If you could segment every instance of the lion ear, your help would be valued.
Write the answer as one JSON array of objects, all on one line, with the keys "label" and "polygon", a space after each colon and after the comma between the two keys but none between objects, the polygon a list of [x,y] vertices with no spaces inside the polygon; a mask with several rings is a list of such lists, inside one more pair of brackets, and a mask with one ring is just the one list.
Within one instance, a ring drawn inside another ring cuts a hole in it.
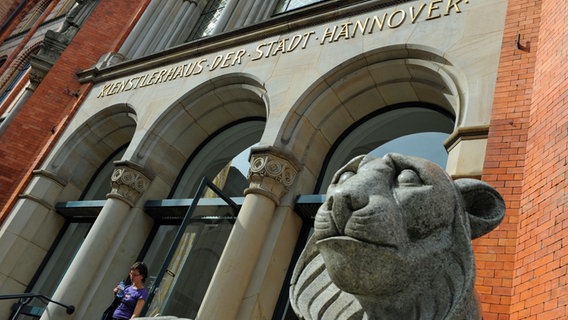
[{"label": "lion ear", "polygon": [[479,180],[471,179],[459,179],[455,181],[456,187],[461,194],[470,223],[471,233],[471,238],[475,239],[489,232],[498,226],[504,218],[505,208],[505,204],[503,199],[499,193],[491,186]]}]

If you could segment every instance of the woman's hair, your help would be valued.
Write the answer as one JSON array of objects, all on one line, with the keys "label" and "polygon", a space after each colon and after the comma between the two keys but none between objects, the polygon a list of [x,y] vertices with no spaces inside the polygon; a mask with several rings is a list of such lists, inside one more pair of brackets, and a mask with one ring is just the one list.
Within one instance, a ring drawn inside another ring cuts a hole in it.
[{"label": "woman's hair", "polygon": [[142,276],[142,280],[144,283],[148,275],[148,269],[147,265],[143,262],[136,262],[131,266],[130,270],[137,270]]}]

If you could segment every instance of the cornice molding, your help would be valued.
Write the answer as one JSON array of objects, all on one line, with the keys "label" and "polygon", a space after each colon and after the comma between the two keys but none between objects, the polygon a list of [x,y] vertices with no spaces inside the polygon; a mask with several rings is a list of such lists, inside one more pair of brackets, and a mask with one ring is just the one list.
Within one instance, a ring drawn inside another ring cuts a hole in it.
[{"label": "cornice molding", "polygon": [[183,44],[164,51],[136,59],[126,61],[104,68],[95,66],[77,73],[80,83],[90,82],[97,83],[124,77],[150,69],[173,64],[177,62],[184,61],[229,48],[243,45],[285,33],[322,24],[326,22],[348,17],[368,11],[380,9],[411,1],[411,0],[350,1],[334,0],[312,5],[305,8],[277,15],[267,20],[245,27]]},{"label": "cornice molding", "polygon": [[485,125],[484,126],[480,126],[462,127],[458,128],[448,137],[444,143],[446,150],[451,150],[460,142],[466,140],[470,140],[487,139],[489,131],[489,126]]}]

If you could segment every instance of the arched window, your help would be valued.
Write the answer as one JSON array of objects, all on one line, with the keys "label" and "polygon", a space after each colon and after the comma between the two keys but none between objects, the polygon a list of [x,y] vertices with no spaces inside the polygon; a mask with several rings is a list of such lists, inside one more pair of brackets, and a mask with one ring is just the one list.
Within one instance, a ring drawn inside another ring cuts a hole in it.
[{"label": "arched window", "polygon": [[29,62],[27,62],[21,67],[17,69],[17,71],[12,78],[12,79],[6,87],[0,96],[0,104],[3,103],[6,98],[11,94],[15,87],[26,73],[28,70],[30,66]]},{"label": "arched window", "polygon": [[[336,142],[327,156],[319,176],[315,192],[317,196],[310,195],[300,196],[296,204],[296,210],[306,221],[297,245],[298,252],[302,249],[311,233],[311,228],[316,211],[322,203],[328,186],[334,173],[357,155],[368,154],[381,157],[387,153],[398,153],[426,158],[444,167],[446,163],[448,154],[444,146],[444,142],[452,131],[454,126],[454,116],[435,106],[421,103],[390,106],[371,114],[352,125]],[[298,319],[289,305],[288,298],[288,286],[284,284],[273,319],[290,320]],[[293,269],[295,261],[290,264],[289,276]]]},{"label": "arched window", "polygon": [[[49,297],[52,296],[72,261],[75,255],[81,246],[94,222],[96,214],[90,214],[85,212],[85,216],[68,217],[50,251],[43,262],[27,290],[29,292],[39,293]],[[100,201],[106,199],[106,195],[110,190],[110,186],[109,182],[114,166],[114,161],[120,159],[126,150],[126,145],[116,151],[102,164],[91,179],[79,200],[83,203]],[[26,306],[24,312],[30,314],[40,316],[45,308],[45,303],[35,298],[30,304]],[[72,209],[73,203],[68,202],[58,205],[58,210]],[[99,212],[101,203],[91,210]],[[79,210],[85,211],[90,210],[87,205]]]},{"label": "arched window", "polygon": [[421,157],[429,159],[444,167],[447,160],[447,153],[443,144],[454,128],[453,116],[432,105],[418,104],[393,106],[366,117],[353,125],[333,147],[326,159],[325,165],[321,172],[316,193],[324,194],[334,173],[346,163],[356,156],[369,153],[376,156],[382,156],[387,153],[392,152]]},{"label": "arched window", "polygon": [[[177,181],[170,194],[170,199],[151,201],[147,201],[145,210],[156,220],[154,235],[146,246],[148,250],[142,255],[150,270],[149,283],[156,283],[151,289],[145,316],[153,316],[157,314],[167,314],[191,318],[195,317],[233,226],[237,212],[214,192],[209,189],[202,195],[195,211],[189,213],[188,206],[194,201],[202,178],[212,181],[224,196],[242,200],[244,190],[247,186],[248,158],[251,147],[259,141],[265,125],[264,119],[255,119],[230,125],[218,131],[191,156],[180,172]],[[191,219],[185,220],[187,214],[191,214]]]},{"label": "arched window", "polygon": [[30,92],[26,92],[25,88],[29,88],[29,78],[27,75],[30,70],[30,59],[32,55],[37,53],[40,49],[39,42],[22,53],[20,57],[9,66],[4,74],[6,81],[0,91],[0,104],[2,112],[0,115],[0,122],[2,122],[13,112],[17,112],[18,106],[21,106],[29,97]]}]

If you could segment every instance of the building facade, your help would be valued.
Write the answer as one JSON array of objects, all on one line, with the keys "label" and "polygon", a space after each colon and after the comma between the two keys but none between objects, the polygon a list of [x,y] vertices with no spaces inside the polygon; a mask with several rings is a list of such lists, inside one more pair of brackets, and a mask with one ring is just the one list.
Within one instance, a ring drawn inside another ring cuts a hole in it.
[{"label": "building facade", "polygon": [[[76,308],[70,316],[60,305],[34,300],[23,308],[22,319],[98,319],[111,300],[111,292],[134,261],[143,260],[149,265],[147,316],[164,315],[196,319],[295,319],[287,304],[287,288],[291,269],[310,232],[312,220],[333,173],[357,154],[396,152],[419,155],[437,161],[454,178],[480,178],[497,188],[507,202],[506,220],[496,230],[474,242],[477,270],[476,288],[485,319],[563,319],[568,317],[566,160],[568,156],[568,83],[565,63],[568,10],[561,0],[387,0],[361,1],[231,0],[7,1],[0,7],[4,22],[0,31],[0,115],[0,203],[0,295],[36,292]],[[13,316],[15,300],[0,300],[0,317]]]}]

